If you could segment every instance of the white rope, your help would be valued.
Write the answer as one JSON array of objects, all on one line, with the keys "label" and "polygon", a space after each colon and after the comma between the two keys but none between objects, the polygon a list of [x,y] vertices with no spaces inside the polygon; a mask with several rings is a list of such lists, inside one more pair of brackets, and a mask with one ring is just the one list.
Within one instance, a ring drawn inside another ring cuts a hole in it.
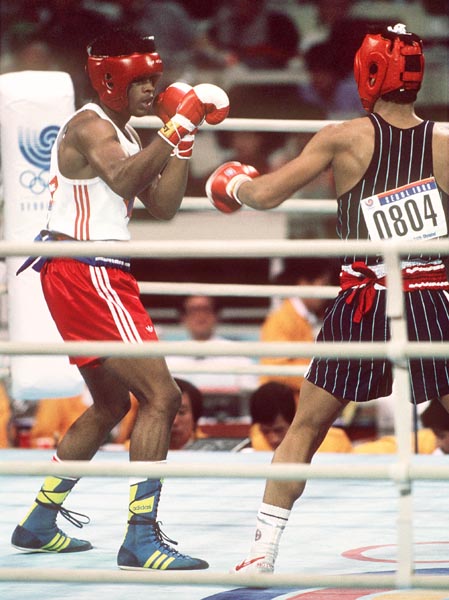
[{"label": "white rope", "polygon": [[[374,244],[370,241],[349,240],[345,241],[328,239],[324,240],[284,240],[262,239],[258,240],[183,240],[181,244],[176,244],[171,240],[117,242],[113,241],[57,242],[45,243],[45,256],[102,256],[119,257],[125,254],[130,257],[173,258],[215,258],[219,257],[236,258],[301,257],[319,257],[340,256],[344,254],[362,254],[373,256],[390,252],[404,255],[416,253],[416,242],[412,241],[383,240]],[[0,256],[40,256],[43,252],[43,242],[15,242],[1,240],[0,245]],[[432,254],[440,253],[449,255],[449,239],[438,239],[431,241],[420,242],[420,252]]]},{"label": "white rope", "polygon": [[[367,575],[326,575],[317,573],[312,575],[300,574],[255,574],[249,575],[201,571],[165,571],[147,570],[150,572],[92,569],[83,569],[77,568],[72,570],[55,568],[9,568],[0,568],[0,581],[15,581],[28,582],[96,583],[168,585],[207,585],[220,586],[269,588],[274,587],[329,588],[371,588],[375,587],[400,589],[403,587],[394,575],[373,574]],[[449,577],[445,576],[419,575],[411,575],[410,584],[416,589],[449,589]]]},{"label": "white rope", "polygon": [[[242,130],[247,131],[255,131],[274,132],[295,133],[299,132],[308,133],[315,133],[325,126],[339,123],[342,121],[319,120],[275,119],[231,118],[227,118],[222,123],[213,126],[205,123],[201,126],[201,130],[218,131],[238,131]],[[162,123],[158,117],[152,116],[147,117],[131,118],[130,123],[133,126],[142,129],[147,129],[162,128]]]},{"label": "white rope", "polygon": [[238,297],[290,297],[313,298],[334,298],[338,293],[340,289],[338,286],[329,286],[297,285],[287,286],[265,285],[225,284],[161,282],[155,282],[139,282],[139,289],[142,294],[187,295],[229,296]]},{"label": "white rope", "polygon": [[287,357],[330,357],[337,358],[343,355],[348,358],[369,358],[386,356],[393,361],[411,358],[424,358],[445,357],[449,356],[449,342],[412,342],[391,340],[387,342],[362,342],[358,343],[340,342],[313,343],[309,342],[236,342],[156,341],[131,344],[120,342],[50,342],[46,343],[30,342],[0,341],[0,354],[15,355],[121,356],[126,355],[132,357],[176,356],[217,356]]},{"label": "white rope", "polygon": [[[336,215],[336,199],[317,199],[293,198],[285,201],[279,206],[271,210],[277,212],[309,214]],[[196,211],[200,212],[209,211],[217,212],[217,210],[206,197],[195,197],[185,196],[179,209],[184,212],[191,211]],[[134,209],[146,209],[144,205],[140,200],[135,200]],[[246,211],[254,210],[244,205],[241,210]]]},{"label": "white rope", "polygon": [[249,479],[265,479],[295,481],[307,479],[387,480],[403,484],[413,479],[420,480],[449,480],[449,469],[444,465],[416,465],[405,462],[398,462],[387,465],[351,465],[334,463],[330,465],[291,463],[278,463],[263,465],[190,463],[186,464],[145,462],[141,461],[122,462],[116,461],[112,462],[66,461],[55,463],[44,461],[0,461],[0,475],[57,475],[73,477],[111,477],[144,476],[148,478],[162,478],[166,477],[183,478],[199,477],[204,478]]},{"label": "white rope", "polygon": [[[272,132],[295,133],[315,133],[327,125],[337,125],[343,121],[337,120],[277,119],[245,118],[227,118],[221,123],[213,126],[205,123],[201,126],[200,135],[202,130],[217,131],[221,130],[226,131],[257,131]],[[158,117],[152,116],[147,117],[131,118],[130,123],[134,127],[142,129],[158,129],[162,127],[162,122]],[[449,125],[447,122],[440,122],[444,125]]]}]

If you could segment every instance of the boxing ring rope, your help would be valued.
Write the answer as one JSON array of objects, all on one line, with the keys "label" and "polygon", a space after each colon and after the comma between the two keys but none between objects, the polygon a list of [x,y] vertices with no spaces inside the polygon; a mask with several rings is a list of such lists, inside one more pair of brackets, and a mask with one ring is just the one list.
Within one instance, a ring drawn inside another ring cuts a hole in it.
[{"label": "boxing ring rope", "polygon": [[[126,247],[126,255],[135,258],[176,258],[180,260],[188,258],[239,258],[296,257],[318,257],[339,256],[343,254],[364,254],[372,256],[383,254],[386,260],[397,255],[416,253],[416,241],[407,241],[385,240],[379,241],[374,245],[371,241],[325,239],[321,240],[287,240],[260,239],[256,240],[182,240],[182,247],[176,247],[172,240],[112,242],[108,241],[93,241],[74,242],[70,241],[45,243],[45,253],[41,242],[28,242],[0,241],[0,255],[7,257],[12,256],[46,256],[50,257],[73,256],[97,256],[119,257],[123,255]],[[421,252],[449,254],[449,239],[435,239],[437,240],[419,242]],[[399,277],[400,273],[396,272],[393,277]]]},{"label": "boxing ring rope", "polygon": [[430,480],[434,479],[449,480],[449,469],[443,465],[425,466],[421,465],[403,464],[361,466],[351,465],[340,465],[336,474],[336,465],[288,464],[252,465],[250,472],[245,465],[221,465],[193,464],[185,465],[133,462],[125,464],[121,463],[110,463],[106,465],[83,461],[66,461],[62,463],[49,463],[45,461],[10,461],[0,466],[0,475],[66,475],[72,477],[89,477],[106,476],[110,477],[141,476],[158,478],[165,477],[187,478],[202,476],[207,477],[245,479],[267,479],[291,481],[306,479],[338,479],[357,480],[362,479],[371,480],[392,480],[398,483],[407,483],[410,479],[423,480]]},{"label": "boxing ring rope", "polygon": [[[181,355],[232,355],[271,356],[328,356],[369,357],[386,356],[391,359],[401,394],[395,403],[395,425],[398,442],[397,462],[389,466],[373,465],[360,468],[334,464],[331,469],[321,465],[287,464],[247,468],[234,465],[152,465],[133,463],[100,465],[95,463],[70,461],[56,465],[41,462],[16,461],[6,464],[0,462],[0,475],[16,474],[31,475],[57,473],[70,476],[117,476],[144,475],[148,477],[188,477],[263,478],[297,480],[306,478],[379,479],[392,480],[398,487],[399,497],[397,531],[398,535],[398,568],[394,575],[307,576],[303,575],[245,575],[184,572],[146,573],[77,569],[76,573],[63,569],[0,569],[0,581],[14,581],[25,578],[29,581],[59,581],[133,583],[244,585],[255,587],[303,585],[307,586],[366,587],[377,585],[401,588],[444,589],[449,586],[449,577],[413,575],[411,481],[421,479],[449,479],[449,471],[444,467],[425,467],[411,464],[410,444],[411,418],[403,418],[409,411],[401,409],[409,404],[408,371],[400,366],[404,359],[422,356],[448,356],[449,344],[411,343],[407,341],[400,272],[400,255],[416,251],[416,242],[380,241],[374,249],[371,242],[356,241],[316,240],[262,240],[227,242],[213,240],[183,241],[182,249],[175,249],[173,242],[126,242],[126,254],[131,257],[176,258],[203,257],[256,257],[321,256],[349,254],[384,254],[388,274],[387,311],[391,324],[391,340],[385,343],[335,344],[256,342],[155,342],[129,345],[118,342],[80,342],[41,344],[8,341],[0,342],[0,352],[7,354],[121,355],[134,356]],[[91,255],[122,256],[123,244],[110,242],[54,242],[45,246],[45,256],[86,256]],[[6,256],[40,255],[35,243],[4,242],[0,243],[0,253]],[[263,295],[298,292],[298,286],[249,286],[243,286],[254,294]],[[446,239],[420,243],[422,252],[449,254],[449,244]],[[229,286],[213,286],[208,293],[224,293]],[[170,293],[180,293],[181,289],[177,283]],[[162,283],[153,287],[160,292]],[[322,290],[329,294],[336,290]]]},{"label": "boxing ring rope", "polygon": [[[228,117],[221,124],[212,126],[205,122],[201,126],[201,131],[215,131],[219,130],[228,131],[238,131],[240,130],[247,131],[280,132],[285,133],[315,133],[323,127],[327,125],[340,123],[342,121],[336,120],[322,120],[276,119],[244,118],[232,118]],[[141,129],[159,129],[161,126],[161,121],[158,117],[152,116],[147,117],[131,118],[129,123],[134,127]]]},{"label": "boxing ring rope", "polygon": [[309,298],[325,298],[330,299],[335,297],[340,289],[336,286],[315,286],[311,285],[291,286],[262,285],[246,284],[214,284],[208,283],[206,288],[204,283],[184,283],[162,282],[139,282],[139,287],[141,294],[190,295],[221,296],[248,297],[284,297],[299,296]]},{"label": "boxing ring rope", "polygon": [[[298,213],[298,205],[300,202],[300,209],[302,214],[307,213],[334,216],[336,211],[336,200],[328,199],[297,199],[293,198],[286,200],[283,204],[271,210],[275,212]],[[185,196],[180,208],[181,211],[199,211],[203,212],[207,211],[216,212],[216,209],[207,198],[199,197]],[[134,207],[146,210],[143,204],[140,200],[136,200]],[[253,210],[246,206],[238,210],[249,211]]]},{"label": "boxing ring rope", "polygon": [[290,587],[296,586],[300,587],[363,588],[381,587],[386,588],[408,588],[428,590],[447,590],[449,578],[444,576],[420,575],[411,575],[409,579],[409,585],[397,585],[397,578],[393,575],[326,575],[320,574],[310,575],[288,574],[256,574],[248,575],[217,572],[179,571],[154,571],[150,573],[131,571],[112,571],[104,569],[58,569],[0,568],[0,581],[55,582],[66,582],[99,584],[103,583],[161,585],[184,585],[245,586],[255,588]]}]

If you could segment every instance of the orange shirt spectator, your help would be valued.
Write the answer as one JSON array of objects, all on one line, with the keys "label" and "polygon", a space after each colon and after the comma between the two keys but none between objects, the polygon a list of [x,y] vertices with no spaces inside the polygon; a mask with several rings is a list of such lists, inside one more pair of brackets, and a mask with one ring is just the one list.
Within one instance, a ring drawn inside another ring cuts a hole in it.
[{"label": "orange shirt spectator", "polygon": [[[262,326],[260,335],[261,341],[274,342],[313,342],[320,325],[325,308],[328,300],[321,298],[298,297],[285,299],[279,307],[268,314]],[[273,280],[276,285],[321,286],[336,284],[336,268],[333,262],[320,259],[307,258],[305,259],[284,259],[284,271]],[[294,390],[298,401],[299,392],[304,376],[280,376],[269,376],[261,378],[261,383],[269,381],[276,381],[286,384]],[[262,364],[279,365],[308,365],[311,359],[299,357],[295,358],[272,357],[260,359]]]},{"label": "orange shirt spectator", "polygon": [[32,447],[42,446],[51,447],[55,447],[58,442],[64,435],[75,420],[87,409],[91,402],[89,394],[86,389],[85,393],[73,397],[51,398],[41,399],[38,403],[34,422],[30,434]]},{"label": "orange shirt spectator", "polygon": [[[362,443],[354,446],[353,452],[359,454],[389,454],[396,453],[398,448],[397,441],[395,436],[383,436],[376,440]],[[421,454],[433,454],[437,447],[436,438],[431,429],[422,429],[418,431],[418,452]],[[414,437],[412,434],[412,446],[414,446]]]},{"label": "orange shirt spectator", "polygon": [[10,442],[8,432],[11,415],[11,411],[10,402],[4,383],[0,381],[0,448],[6,448],[10,446]]},{"label": "orange shirt spectator", "polygon": [[[423,454],[449,454],[449,413],[438,400],[432,400],[420,416],[421,422],[423,429],[419,429],[417,433],[418,453]],[[397,442],[395,436],[384,436],[375,441],[369,442],[355,446],[354,453],[395,453],[397,450]],[[413,449],[415,445],[415,439],[412,433],[412,445]]]},{"label": "orange shirt spectator", "polygon": [[[318,452],[339,453],[350,453],[354,450],[350,439],[342,428],[335,427],[331,427],[322,443],[318,449]],[[266,436],[261,430],[258,424],[251,425],[250,434],[251,445],[254,450],[261,451],[272,451],[275,449],[270,444]]]},{"label": "orange shirt spectator", "polygon": [[[251,447],[255,450],[264,451],[274,451],[282,441],[294,417],[296,410],[296,403],[293,390],[289,386],[273,381],[261,385],[250,397],[250,411],[252,424],[250,430]],[[352,443],[344,430],[336,427],[331,427],[319,448],[318,452],[352,452]]]}]

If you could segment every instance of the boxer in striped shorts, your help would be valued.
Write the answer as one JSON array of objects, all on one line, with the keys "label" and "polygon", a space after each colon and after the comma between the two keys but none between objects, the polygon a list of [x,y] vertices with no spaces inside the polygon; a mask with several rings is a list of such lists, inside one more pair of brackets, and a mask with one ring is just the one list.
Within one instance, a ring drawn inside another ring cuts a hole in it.
[{"label": "boxer in striped shorts", "polygon": [[[414,106],[424,73],[423,44],[417,35],[407,32],[404,25],[398,24],[379,33],[366,35],[355,57],[354,72],[362,104],[369,114],[365,117],[325,127],[314,136],[299,156],[272,173],[260,176],[253,167],[234,162],[222,165],[209,178],[205,189],[213,204],[222,212],[233,212],[244,205],[261,210],[275,208],[327,168],[332,167],[338,198],[337,233],[342,240],[362,240],[403,239],[416,241],[416,251],[402,258],[402,275],[409,341],[449,342],[449,284],[446,268],[448,255],[428,254],[420,251],[420,241],[448,237],[449,209],[449,134],[442,124],[419,119]],[[301,391],[296,415],[283,441],[274,454],[274,463],[292,462],[309,463],[327,431],[349,401],[363,402],[390,394],[392,387],[392,366],[388,359],[329,359],[316,357],[312,361]],[[390,336],[386,307],[386,272],[382,256],[352,256],[342,258],[341,292],[327,312],[318,340],[326,342],[348,342],[387,341]],[[303,493],[305,482],[269,481],[257,517],[254,540],[247,558],[232,568],[236,573],[273,572],[279,543],[294,503]],[[417,403],[437,398],[449,412],[449,358],[409,360],[412,401]]]}]

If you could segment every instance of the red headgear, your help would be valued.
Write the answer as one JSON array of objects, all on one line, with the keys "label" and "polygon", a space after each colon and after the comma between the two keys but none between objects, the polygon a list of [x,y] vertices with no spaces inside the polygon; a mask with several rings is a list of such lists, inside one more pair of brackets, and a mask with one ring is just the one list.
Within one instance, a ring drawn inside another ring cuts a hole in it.
[{"label": "red headgear", "polygon": [[[105,105],[115,111],[119,112],[128,107],[128,98],[127,93],[129,85],[135,80],[146,77],[161,76],[163,72],[163,61],[155,50],[153,41],[151,52],[136,52],[128,55],[114,56],[96,56],[91,54],[92,50],[90,45],[88,49],[87,71],[92,85]],[[153,38],[146,38],[150,42]]]},{"label": "red headgear", "polygon": [[367,112],[372,112],[377,99],[386,93],[398,90],[420,90],[424,69],[424,60],[422,42],[414,33],[407,33],[404,25],[398,24],[393,27],[388,27],[386,32],[379,34],[367,34],[355,56],[354,65],[354,74],[362,104]]}]

